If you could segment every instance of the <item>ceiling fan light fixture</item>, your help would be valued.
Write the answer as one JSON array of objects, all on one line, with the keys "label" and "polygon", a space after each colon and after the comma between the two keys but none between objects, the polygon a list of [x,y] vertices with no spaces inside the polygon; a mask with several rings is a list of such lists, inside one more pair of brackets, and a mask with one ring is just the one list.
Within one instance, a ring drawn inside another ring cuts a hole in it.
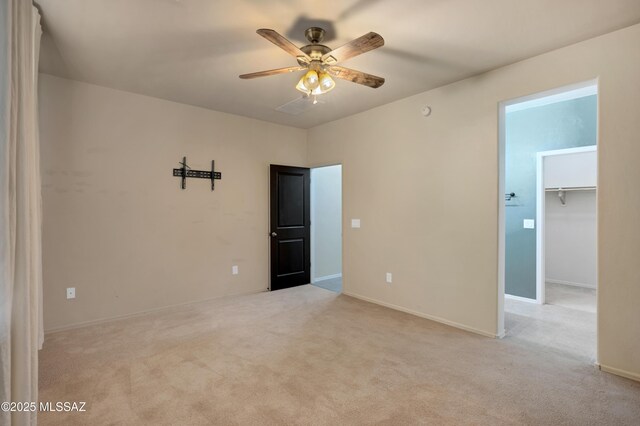
[{"label": "ceiling fan light fixture", "polygon": [[335,87],[335,83],[328,73],[324,72],[317,72],[313,70],[310,70],[300,79],[296,86],[296,89],[308,95],[312,95],[317,96],[329,92]]},{"label": "ceiling fan light fixture", "polygon": [[384,84],[384,78],[347,68],[334,65],[337,63],[354,57],[380,47],[384,45],[384,40],[378,33],[370,32],[334,50],[320,44],[325,31],[318,27],[311,27],[305,33],[310,44],[298,47],[274,30],[265,28],[257,30],[258,34],[282,49],[297,59],[298,66],[281,68],[239,75],[243,79],[248,79],[283,74],[298,71],[306,71],[294,87],[307,97],[312,95],[316,96],[327,93],[335,88],[335,82],[328,72],[334,77],[373,88],[378,88]]},{"label": "ceiling fan light fixture", "polygon": [[[324,94],[330,91],[335,87],[335,83],[332,78],[328,74],[324,72],[319,72],[319,83],[318,85],[314,90],[304,92],[315,96],[319,95]],[[302,78],[296,87],[298,90],[305,91],[300,89]]]}]

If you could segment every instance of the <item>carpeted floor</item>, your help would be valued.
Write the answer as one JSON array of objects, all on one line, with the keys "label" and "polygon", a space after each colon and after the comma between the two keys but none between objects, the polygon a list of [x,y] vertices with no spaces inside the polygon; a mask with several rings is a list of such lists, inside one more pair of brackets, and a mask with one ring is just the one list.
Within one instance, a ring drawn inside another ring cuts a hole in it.
[{"label": "carpeted floor", "polygon": [[546,303],[561,306],[568,308],[592,313],[596,313],[597,306],[596,297],[596,289],[573,286],[547,282],[545,285],[546,289],[545,295]]},{"label": "carpeted floor", "polygon": [[45,401],[87,401],[87,413],[40,413],[40,425],[153,425],[280,424],[499,425],[504,424],[587,425],[637,425],[640,418],[640,383],[598,371],[583,358],[512,336],[499,340],[486,338],[308,285],[286,290],[210,301],[109,323],[47,335],[40,357],[40,400]]},{"label": "carpeted floor", "polygon": [[313,283],[313,285],[328,290],[338,293],[342,293],[342,277],[337,277],[339,278],[335,278],[327,280],[320,281]]},{"label": "carpeted floor", "polygon": [[597,326],[595,290],[591,290],[554,284],[547,284],[546,298],[548,303],[541,305],[510,299],[505,299],[505,327],[507,336],[523,343],[530,343],[551,351],[560,352],[592,364],[596,362]]}]

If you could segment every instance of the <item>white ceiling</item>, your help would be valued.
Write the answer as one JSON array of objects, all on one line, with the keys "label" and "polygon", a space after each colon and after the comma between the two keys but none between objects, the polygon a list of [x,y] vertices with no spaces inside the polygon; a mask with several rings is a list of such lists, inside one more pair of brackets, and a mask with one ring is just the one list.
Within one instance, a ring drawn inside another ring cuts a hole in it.
[{"label": "white ceiling", "polygon": [[[640,22],[640,0],[352,0],[347,1],[321,0],[36,0],[42,12],[45,31],[42,44],[41,71],[90,83],[297,127],[307,128],[352,114],[554,49]],[[385,46],[340,64],[385,77],[387,82],[378,90],[337,79],[336,89],[322,97],[325,102],[300,115],[292,116],[274,109],[300,95],[294,88],[299,74],[287,74],[251,80],[239,80],[238,74],[296,65],[295,59],[255,33],[257,28],[271,28],[290,38],[297,45],[305,45],[303,29],[314,24],[333,28],[334,38],[324,43],[333,48],[370,31],[378,32],[385,38]]]}]

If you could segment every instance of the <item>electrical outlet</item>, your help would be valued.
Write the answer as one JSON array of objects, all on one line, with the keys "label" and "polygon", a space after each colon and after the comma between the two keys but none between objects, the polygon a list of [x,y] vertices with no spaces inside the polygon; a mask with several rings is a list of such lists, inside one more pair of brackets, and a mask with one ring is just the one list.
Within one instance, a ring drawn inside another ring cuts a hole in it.
[{"label": "electrical outlet", "polygon": [[360,228],[361,226],[361,220],[359,219],[352,219],[351,222],[351,227],[354,228]]},{"label": "electrical outlet", "polygon": [[75,288],[71,287],[73,288],[67,288],[66,291],[66,295],[67,299],[75,299]]},{"label": "electrical outlet", "polygon": [[239,271],[239,270],[237,265],[233,265],[232,268],[232,274],[234,275],[238,275]]},{"label": "electrical outlet", "polygon": [[392,283],[392,273],[386,273],[386,282],[388,283]]}]

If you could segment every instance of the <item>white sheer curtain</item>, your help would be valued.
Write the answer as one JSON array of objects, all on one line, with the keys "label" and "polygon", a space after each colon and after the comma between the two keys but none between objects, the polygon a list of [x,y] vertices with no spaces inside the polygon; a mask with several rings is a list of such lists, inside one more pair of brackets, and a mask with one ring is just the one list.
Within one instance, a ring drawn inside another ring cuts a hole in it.
[{"label": "white sheer curtain", "polygon": [[[38,401],[38,351],[43,341],[42,312],[41,234],[41,188],[40,184],[37,97],[38,60],[41,31],[39,13],[30,0],[0,0],[0,288],[0,401]],[[8,412],[0,410],[0,425],[36,425],[36,412]]]}]

